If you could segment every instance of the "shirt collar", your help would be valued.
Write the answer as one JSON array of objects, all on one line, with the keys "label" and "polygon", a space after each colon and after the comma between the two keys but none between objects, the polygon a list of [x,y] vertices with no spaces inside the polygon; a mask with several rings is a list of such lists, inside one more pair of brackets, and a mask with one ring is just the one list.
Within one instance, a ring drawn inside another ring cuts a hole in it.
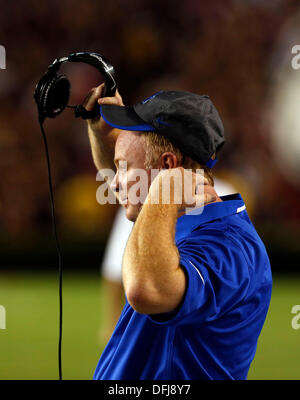
[{"label": "shirt collar", "polygon": [[208,222],[244,211],[246,207],[242,198],[240,194],[232,194],[234,195],[221,196],[222,202],[213,203],[196,209],[179,217],[176,224],[176,233],[175,237],[176,241],[190,234],[194,230],[201,225]]}]

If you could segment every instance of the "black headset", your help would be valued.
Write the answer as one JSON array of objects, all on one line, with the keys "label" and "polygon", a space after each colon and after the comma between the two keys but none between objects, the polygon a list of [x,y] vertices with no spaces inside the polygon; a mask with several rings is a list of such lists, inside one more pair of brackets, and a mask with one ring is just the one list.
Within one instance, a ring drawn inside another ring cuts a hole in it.
[{"label": "black headset", "polygon": [[69,99],[71,85],[66,76],[58,72],[61,65],[67,62],[82,62],[93,66],[99,70],[102,74],[105,82],[102,97],[113,97],[117,88],[115,77],[114,69],[110,63],[101,55],[96,53],[81,52],[73,53],[66,57],[58,58],[51,64],[36,86],[34,94],[34,98],[37,104],[38,112],[38,118],[45,147],[45,151],[48,170],[48,178],[54,236],[58,255],[59,283],[59,333],[58,358],[59,380],[62,379],[62,316],[63,309],[62,304],[62,255],[57,230],[56,218],[52,180],[48,147],[46,135],[43,127],[43,123],[46,117],[54,118],[62,112],[67,107],[75,108],[75,116],[85,119],[93,118],[101,114],[98,106],[96,105],[94,110],[88,111],[81,105],[72,106],[67,104]]},{"label": "black headset", "polygon": [[[39,119],[42,123],[46,117],[54,118],[58,115],[67,107],[70,94],[70,83],[66,76],[58,72],[61,65],[67,62],[82,62],[93,66],[101,72],[104,78],[105,84],[102,97],[113,97],[117,88],[114,69],[112,65],[101,55],[97,53],[81,52],[77,52],[69,55],[70,56],[55,59],[53,63],[49,65],[47,70],[36,86],[34,96],[38,109]],[[99,107],[97,107],[92,111],[88,111],[81,105],[74,106],[68,106],[75,109],[75,116],[85,119],[93,118],[99,115]]]}]

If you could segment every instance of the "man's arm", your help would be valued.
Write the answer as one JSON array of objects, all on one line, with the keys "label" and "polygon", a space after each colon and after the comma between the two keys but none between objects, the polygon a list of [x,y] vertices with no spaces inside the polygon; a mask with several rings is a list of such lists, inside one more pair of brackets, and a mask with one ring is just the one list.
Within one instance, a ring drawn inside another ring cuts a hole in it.
[{"label": "man's arm", "polygon": [[177,205],[172,204],[168,205],[164,204],[160,205],[144,204],[135,223],[124,253],[122,273],[123,279],[123,284],[128,301],[135,310],[144,314],[152,314],[168,312],[173,310],[180,304],[185,292],[186,282],[185,274],[179,264],[179,253],[174,241],[175,235],[175,228],[178,215],[178,210]]},{"label": "man's arm", "polygon": [[[163,204],[162,199],[159,199],[159,204],[151,204],[151,197],[157,190],[161,184],[158,175],[153,181],[145,203],[142,208],[135,223],[124,253],[122,269],[123,283],[128,301],[137,312],[144,314],[153,314],[170,312],[176,309],[184,297],[186,286],[186,277],[184,271],[180,265],[180,258],[178,250],[175,244],[175,228],[180,209],[184,208],[184,204]],[[216,200],[216,194],[211,187],[205,186],[204,194],[200,195],[202,204],[207,204]],[[196,194],[195,182],[192,190]],[[162,174],[168,174],[167,170]],[[203,184],[207,185],[207,179]]]},{"label": "man's arm", "polygon": [[[119,131],[106,124],[104,120],[99,116],[95,118],[87,120],[88,126],[88,135],[91,147],[93,159],[97,169],[99,170],[107,168],[115,170],[115,166],[113,161],[114,155],[114,149],[116,140],[119,134]],[[94,109],[95,105],[106,104],[124,105],[121,97],[117,90],[115,97],[109,97],[101,98],[102,92],[105,84],[101,84],[101,85],[91,90],[85,100],[83,104],[87,111],[91,111]]]}]

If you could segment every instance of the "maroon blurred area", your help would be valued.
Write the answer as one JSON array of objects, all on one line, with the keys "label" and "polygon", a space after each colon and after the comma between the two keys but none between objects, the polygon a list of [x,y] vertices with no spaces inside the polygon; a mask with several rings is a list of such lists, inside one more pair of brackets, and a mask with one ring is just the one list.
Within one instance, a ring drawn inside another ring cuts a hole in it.
[{"label": "maroon blurred area", "polygon": [[[216,105],[224,122],[227,142],[219,156],[215,174],[236,187],[244,197],[255,225],[272,253],[279,251],[284,262],[286,254],[299,255],[300,215],[300,184],[286,178],[270,144],[272,131],[269,121],[270,105],[269,98],[277,65],[276,56],[282,32],[289,20],[300,11],[299,1],[243,1],[237,0],[202,2],[195,0],[152,1],[130,0],[98,1],[57,1],[20,0],[16,2],[1,1],[0,26],[0,44],[6,47],[6,70],[0,70],[0,227],[1,247],[7,260],[21,248],[36,252],[38,248],[54,245],[49,239],[51,225],[46,160],[33,95],[35,85],[48,66],[54,59],[76,51],[94,51],[104,54],[115,67],[119,89],[125,103],[129,104],[144,99],[159,89],[176,89],[208,94]],[[84,121],[75,119],[71,109],[67,109],[54,120],[46,120],[45,129],[48,137],[60,230],[66,243],[89,242],[103,248],[116,210],[116,206],[101,206],[96,203],[96,170],[93,164]],[[66,65],[62,69],[71,80],[71,104],[82,102],[89,89],[101,83],[101,76],[92,67],[83,65]],[[22,262],[22,256],[16,262]]]}]

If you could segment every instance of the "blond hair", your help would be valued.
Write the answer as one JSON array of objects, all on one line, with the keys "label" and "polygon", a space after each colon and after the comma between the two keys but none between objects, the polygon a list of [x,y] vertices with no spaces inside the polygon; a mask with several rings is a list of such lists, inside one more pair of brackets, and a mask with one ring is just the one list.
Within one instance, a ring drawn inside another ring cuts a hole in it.
[{"label": "blond hair", "polygon": [[[185,155],[175,146],[166,138],[154,132],[143,132],[142,137],[144,141],[145,149],[145,168],[152,168],[164,152],[169,152],[173,153],[176,157],[178,162],[178,166],[181,166],[186,169],[190,169],[194,171],[197,169],[203,169],[205,175],[209,181],[210,185],[214,186],[214,181],[213,177],[212,170],[206,166],[200,164],[200,163]],[[211,157],[214,158],[215,154]]]}]

